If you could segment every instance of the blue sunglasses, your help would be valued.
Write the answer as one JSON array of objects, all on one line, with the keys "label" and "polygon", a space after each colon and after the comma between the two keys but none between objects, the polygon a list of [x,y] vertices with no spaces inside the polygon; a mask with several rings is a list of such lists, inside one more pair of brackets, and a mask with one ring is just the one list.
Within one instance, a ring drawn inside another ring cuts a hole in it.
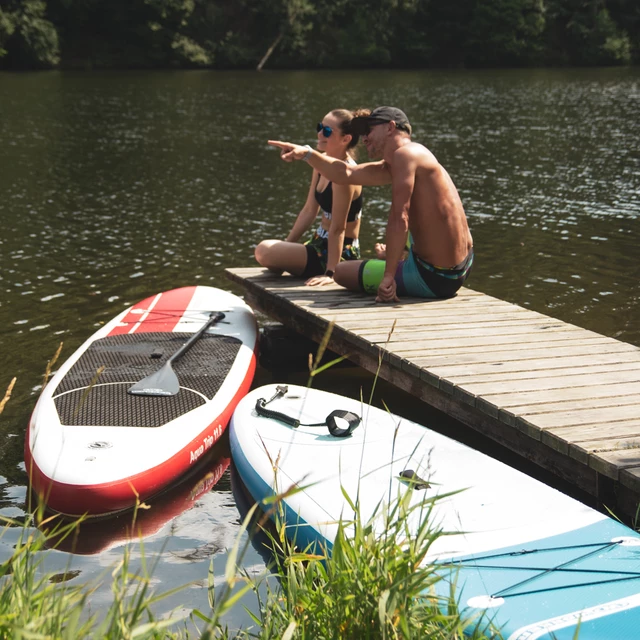
[{"label": "blue sunglasses", "polygon": [[318,133],[322,131],[324,138],[328,138],[332,135],[333,131],[331,127],[323,125],[320,121],[316,126],[316,130]]}]

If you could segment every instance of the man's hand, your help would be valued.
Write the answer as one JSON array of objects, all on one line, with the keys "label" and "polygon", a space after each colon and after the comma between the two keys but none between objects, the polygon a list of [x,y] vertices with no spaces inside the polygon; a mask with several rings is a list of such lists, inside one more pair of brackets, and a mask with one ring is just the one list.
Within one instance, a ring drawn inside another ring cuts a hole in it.
[{"label": "man's hand", "polygon": [[377,295],[376,302],[400,302],[400,301],[396,293],[396,283],[394,277],[390,275],[385,275],[382,280],[379,286]]},{"label": "man's hand", "polygon": [[281,159],[287,162],[291,162],[295,160],[302,160],[309,150],[306,146],[298,145],[291,143],[272,140],[268,140],[268,144],[280,149]]}]

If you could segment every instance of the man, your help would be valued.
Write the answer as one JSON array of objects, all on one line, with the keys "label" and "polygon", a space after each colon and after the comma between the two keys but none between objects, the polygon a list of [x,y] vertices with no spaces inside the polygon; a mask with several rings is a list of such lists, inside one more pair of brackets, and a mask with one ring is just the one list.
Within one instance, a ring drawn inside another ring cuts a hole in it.
[{"label": "man", "polygon": [[[336,267],[335,281],[350,289],[377,293],[376,302],[398,302],[398,294],[430,298],[452,298],[466,279],[473,263],[473,243],[460,197],[449,175],[427,148],[411,140],[411,126],[404,112],[394,107],[383,106],[373,110],[369,116],[354,118],[352,122],[352,134],[362,136],[370,158],[382,158],[378,161],[354,166],[314,151],[311,147],[270,140],[270,145],[280,148],[282,159],[289,162],[303,159],[331,181],[340,184],[353,184],[369,186],[392,184],[392,203],[386,230],[386,259],[343,262]],[[410,231],[409,256],[402,260]]]}]

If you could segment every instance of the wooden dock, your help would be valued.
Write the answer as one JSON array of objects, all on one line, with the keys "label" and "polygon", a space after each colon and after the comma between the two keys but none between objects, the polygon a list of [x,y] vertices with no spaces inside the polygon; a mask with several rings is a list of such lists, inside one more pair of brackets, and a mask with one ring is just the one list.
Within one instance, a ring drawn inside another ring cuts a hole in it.
[{"label": "wooden dock", "polygon": [[335,323],[328,347],[372,373],[379,369],[381,377],[458,420],[595,498],[601,504],[633,519],[640,500],[640,348],[463,287],[454,299],[427,301],[405,299],[398,305],[375,304],[373,297],[347,291],[336,285],[320,288],[305,287],[299,279],[271,274],[262,268],[236,268],[225,271],[229,278],[246,288],[246,301],[253,307],[319,343],[331,322]]}]

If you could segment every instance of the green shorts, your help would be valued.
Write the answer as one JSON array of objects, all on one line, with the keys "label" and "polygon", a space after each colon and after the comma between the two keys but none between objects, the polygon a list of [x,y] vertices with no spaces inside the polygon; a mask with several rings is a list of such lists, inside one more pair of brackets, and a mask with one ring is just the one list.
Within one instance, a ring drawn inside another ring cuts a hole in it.
[{"label": "green shorts", "polygon": [[[426,298],[449,298],[453,297],[466,280],[473,264],[474,253],[472,248],[463,262],[450,269],[436,267],[418,257],[413,251],[413,247],[410,247],[408,259],[399,262],[395,275],[398,296],[403,295]],[[362,262],[359,272],[359,283],[361,290],[367,293],[376,294],[383,277],[386,264],[385,260],[369,259]]]}]

